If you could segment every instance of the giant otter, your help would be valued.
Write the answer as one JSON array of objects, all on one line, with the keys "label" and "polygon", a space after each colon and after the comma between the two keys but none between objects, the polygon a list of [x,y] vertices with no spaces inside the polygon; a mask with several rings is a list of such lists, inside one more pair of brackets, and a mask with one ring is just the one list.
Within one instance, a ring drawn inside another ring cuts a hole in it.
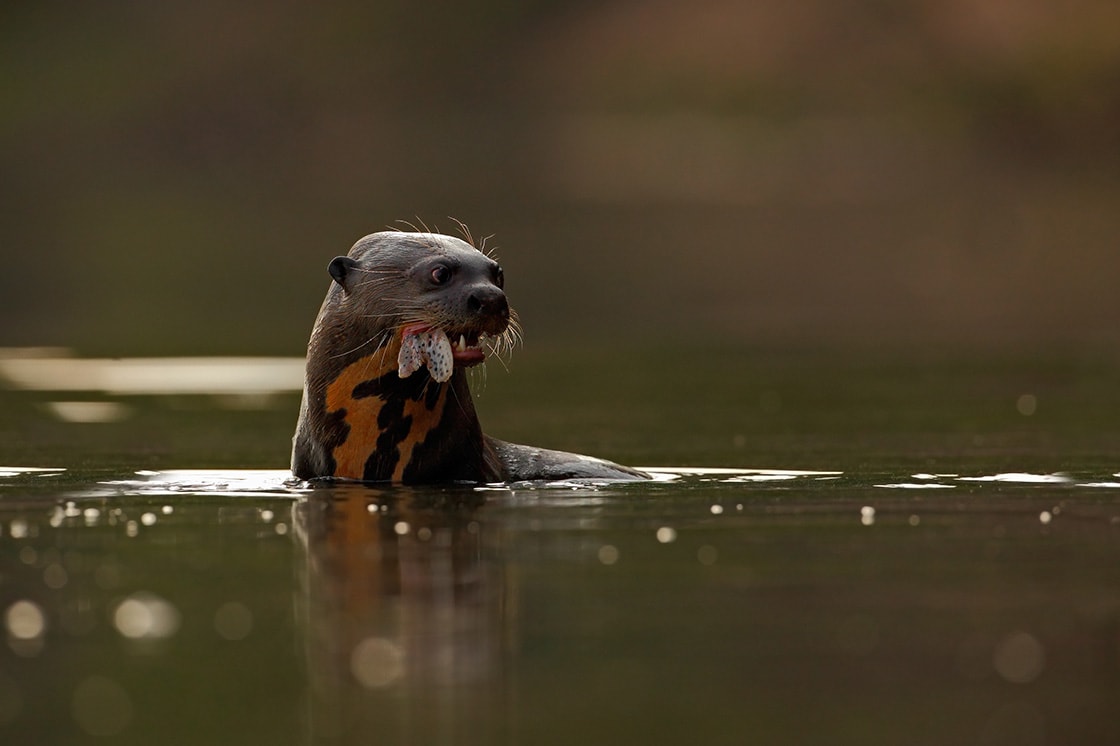
[{"label": "giant otter", "polygon": [[364,236],[343,256],[334,258],[327,267],[332,281],[309,339],[302,405],[293,441],[291,470],[299,479],[329,478],[412,484],[460,482],[483,483],[581,478],[629,480],[649,478],[645,473],[598,458],[507,443],[483,434],[472,401],[465,369],[484,361],[487,347],[497,351],[510,344],[519,330],[503,289],[503,271],[495,260],[465,241],[437,233],[387,231]]}]

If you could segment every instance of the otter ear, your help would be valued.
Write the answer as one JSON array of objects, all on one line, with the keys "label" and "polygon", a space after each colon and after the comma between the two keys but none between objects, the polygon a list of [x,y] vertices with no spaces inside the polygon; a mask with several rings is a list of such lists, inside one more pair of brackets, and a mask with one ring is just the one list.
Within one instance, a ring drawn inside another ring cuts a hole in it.
[{"label": "otter ear", "polygon": [[345,289],[347,289],[345,280],[350,272],[357,266],[358,262],[350,257],[344,256],[337,256],[328,264],[328,271],[334,280],[336,282]]}]

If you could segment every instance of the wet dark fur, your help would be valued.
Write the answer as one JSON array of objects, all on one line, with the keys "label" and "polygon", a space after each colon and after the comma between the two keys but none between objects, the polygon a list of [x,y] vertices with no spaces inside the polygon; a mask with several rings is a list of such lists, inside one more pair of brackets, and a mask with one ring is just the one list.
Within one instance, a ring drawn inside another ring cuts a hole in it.
[{"label": "wet dark fur", "polygon": [[[439,234],[383,232],[361,238],[347,255],[330,262],[332,281],[309,341],[304,395],[293,444],[292,472],[301,479],[329,477],[398,483],[489,482],[576,478],[645,479],[647,475],[624,466],[586,456],[507,443],[482,434],[463,367],[456,363],[450,381],[438,383],[425,366],[406,378],[399,378],[397,362],[403,324],[428,323],[453,335],[479,333],[489,334],[491,352],[501,349],[520,333],[501,287],[501,273],[495,261],[464,241]],[[431,279],[436,265],[452,268],[453,276],[440,285]]]}]

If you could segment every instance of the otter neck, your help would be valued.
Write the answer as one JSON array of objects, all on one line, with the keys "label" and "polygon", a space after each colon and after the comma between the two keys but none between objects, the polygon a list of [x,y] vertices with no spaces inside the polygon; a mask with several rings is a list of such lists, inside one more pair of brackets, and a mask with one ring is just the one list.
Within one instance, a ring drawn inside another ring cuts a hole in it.
[{"label": "otter neck", "polygon": [[421,369],[406,378],[399,377],[397,361],[401,341],[397,339],[370,355],[349,362],[326,385],[323,399],[325,420],[336,434],[330,454],[334,466],[332,475],[343,478],[404,483],[443,481],[491,481],[498,478],[487,465],[486,448],[465,375],[461,369],[455,369],[449,381],[440,383],[431,378],[427,369]]}]

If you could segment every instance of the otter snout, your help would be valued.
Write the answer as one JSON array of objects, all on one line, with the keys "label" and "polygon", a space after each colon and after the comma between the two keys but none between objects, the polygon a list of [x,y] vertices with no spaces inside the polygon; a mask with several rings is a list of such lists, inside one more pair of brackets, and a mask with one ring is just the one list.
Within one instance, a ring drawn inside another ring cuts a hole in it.
[{"label": "otter snout", "polygon": [[499,334],[507,328],[510,318],[510,308],[504,292],[495,285],[474,287],[469,293],[466,301],[468,313],[476,320],[481,331],[490,334]]}]

